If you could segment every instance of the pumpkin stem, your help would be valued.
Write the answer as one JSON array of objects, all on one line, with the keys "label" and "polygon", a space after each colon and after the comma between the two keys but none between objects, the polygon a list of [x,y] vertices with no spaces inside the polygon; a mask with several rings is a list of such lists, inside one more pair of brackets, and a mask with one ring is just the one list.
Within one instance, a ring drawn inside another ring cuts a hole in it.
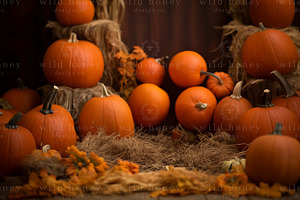
[{"label": "pumpkin stem", "polygon": [[51,148],[49,144],[46,145],[45,144],[42,148],[42,152],[44,153],[47,153]]},{"label": "pumpkin stem", "polygon": [[280,123],[276,123],[274,130],[272,134],[273,135],[282,135],[282,124]]},{"label": "pumpkin stem", "polygon": [[13,107],[7,102],[8,101],[2,98],[0,98],[0,107],[6,110],[7,109],[13,109]]},{"label": "pumpkin stem", "polygon": [[102,93],[101,97],[106,97],[110,96],[105,85],[102,83],[101,84],[102,89]]},{"label": "pumpkin stem", "polygon": [[284,93],[284,97],[287,98],[293,96],[298,96],[297,94],[292,88],[288,81],[276,70],[275,70],[270,73],[280,84],[282,89],[283,89]]},{"label": "pumpkin stem", "polygon": [[199,111],[203,110],[207,108],[207,103],[198,102],[195,106],[195,108],[199,110]]},{"label": "pumpkin stem", "polygon": [[231,96],[232,99],[239,99],[243,98],[241,95],[241,90],[243,81],[238,81],[240,82],[236,83],[235,88],[234,86],[233,92]]},{"label": "pumpkin stem", "polygon": [[165,61],[169,59],[169,56],[165,56],[163,57],[157,58],[155,59],[157,63],[158,62],[160,64],[165,63],[163,62],[167,62]]},{"label": "pumpkin stem", "polygon": [[262,22],[259,23],[260,31],[265,31],[266,29],[263,24]]},{"label": "pumpkin stem", "polygon": [[76,33],[73,33],[73,31],[70,35],[70,37],[68,41],[68,42],[73,43],[78,43],[78,41]]},{"label": "pumpkin stem", "polygon": [[224,83],[222,79],[214,74],[215,73],[208,72],[201,70],[200,74],[202,75],[206,75],[211,76],[217,79],[218,80],[220,85],[224,85],[222,84]]},{"label": "pumpkin stem", "polygon": [[7,129],[16,129],[18,128],[17,123],[23,116],[24,115],[20,112],[19,112],[15,114],[5,126]]},{"label": "pumpkin stem", "polygon": [[270,94],[270,90],[269,89],[265,89],[264,92],[262,99],[262,101],[260,105],[258,106],[264,108],[272,107],[274,106],[271,102]]},{"label": "pumpkin stem", "polygon": [[4,115],[2,114],[4,113],[0,111],[0,116]]},{"label": "pumpkin stem", "polygon": [[46,115],[49,114],[53,114],[52,105],[53,100],[59,88],[58,87],[54,85],[52,89],[48,94],[41,110],[39,111],[42,113]]},{"label": "pumpkin stem", "polygon": [[24,83],[22,79],[23,78],[19,78],[17,79],[18,83],[18,89],[20,90],[24,90],[28,88]]}]

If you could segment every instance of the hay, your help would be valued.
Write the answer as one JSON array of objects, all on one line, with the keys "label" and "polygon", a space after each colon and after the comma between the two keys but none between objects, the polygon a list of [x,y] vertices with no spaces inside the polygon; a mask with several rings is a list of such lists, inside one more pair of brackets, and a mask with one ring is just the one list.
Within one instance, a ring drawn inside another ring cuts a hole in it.
[{"label": "hay", "polygon": [[169,165],[177,167],[183,167],[189,169],[199,169],[211,174],[220,173],[223,161],[231,159],[234,157],[242,157],[246,152],[239,152],[234,144],[234,139],[230,137],[227,133],[221,132],[215,134],[217,135],[210,135],[199,133],[196,135],[190,132],[184,132],[184,137],[179,140],[174,140],[170,135],[161,131],[156,135],[146,134],[144,130],[139,132],[132,138],[128,138],[116,139],[116,136],[110,135],[106,135],[105,131],[101,130],[95,135],[87,135],[81,143],[77,143],[76,147],[89,153],[93,151],[106,160],[109,164],[114,165],[118,159],[127,160],[139,164],[141,171],[147,171],[160,170]]},{"label": "hay", "polygon": [[123,0],[96,0],[95,15],[97,19],[108,19],[113,21],[119,24],[121,24],[122,21],[124,17],[125,11],[125,1]]},{"label": "hay", "polygon": [[251,24],[251,21],[249,16],[248,5],[249,1],[245,0],[228,0],[227,3],[226,7],[228,12],[227,13],[234,19],[232,20],[236,20],[244,24]]},{"label": "hay", "polygon": [[120,75],[117,69],[119,66],[119,62],[113,56],[120,51],[128,52],[126,45],[121,41],[121,33],[120,29],[119,24],[110,20],[105,19],[95,20],[89,23],[80,25],[62,27],[58,22],[49,21],[45,28],[51,29],[54,37],[61,39],[65,38],[69,38],[71,32],[77,33],[78,39],[87,40],[97,45],[103,54],[105,67],[103,76],[101,80],[104,84],[111,86],[115,88],[119,88]]},{"label": "hay", "polygon": [[[102,96],[102,88],[101,84],[103,83],[98,83],[95,87],[89,88],[72,88],[65,86],[59,86],[59,89],[53,101],[53,104],[56,104],[61,106],[68,110],[72,116],[74,120],[75,124],[77,124],[78,118],[81,110],[85,103],[89,100],[94,97],[98,97]],[[42,99],[45,99],[47,95],[52,88],[52,85],[46,85],[37,89],[38,92],[41,93]],[[107,90],[109,94],[113,94],[114,90],[110,87],[106,86]]]}]

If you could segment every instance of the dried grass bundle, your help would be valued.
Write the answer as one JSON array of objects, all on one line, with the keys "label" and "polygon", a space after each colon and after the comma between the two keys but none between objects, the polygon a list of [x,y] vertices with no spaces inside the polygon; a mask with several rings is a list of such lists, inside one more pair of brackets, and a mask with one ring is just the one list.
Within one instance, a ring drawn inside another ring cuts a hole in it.
[{"label": "dried grass bundle", "polygon": [[125,11],[125,1],[123,0],[96,0],[96,4],[95,13],[97,19],[109,19],[119,24],[121,24],[122,21],[124,17]]},{"label": "dried grass bundle", "polygon": [[233,19],[238,21],[244,24],[251,24],[251,21],[249,16],[248,5],[249,1],[245,0],[228,0],[227,3],[226,7],[228,11],[228,14],[232,16]]}]

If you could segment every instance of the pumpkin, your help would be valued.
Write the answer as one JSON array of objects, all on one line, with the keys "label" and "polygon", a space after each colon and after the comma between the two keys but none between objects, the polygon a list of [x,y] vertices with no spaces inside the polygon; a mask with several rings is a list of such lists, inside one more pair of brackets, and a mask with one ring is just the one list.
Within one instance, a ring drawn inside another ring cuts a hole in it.
[{"label": "pumpkin", "polygon": [[2,98],[0,98],[0,110],[4,110],[8,112],[13,114],[9,119],[14,115],[19,112],[21,111],[18,110],[13,108],[8,102],[8,101]]},{"label": "pumpkin", "polygon": [[50,145],[44,145],[40,151],[40,149],[36,149],[31,155],[40,157],[45,158],[53,158],[60,159],[62,158],[59,152],[54,149],[51,149]]},{"label": "pumpkin", "polygon": [[22,79],[19,78],[18,81],[19,85],[18,88],[14,88],[7,91],[3,94],[2,98],[6,100],[13,108],[24,113],[39,105],[41,102],[40,96],[38,94],[36,90],[26,87],[22,80]]},{"label": "pumpkin", "polygon": [[8,123],[10,119],[14,116],[14,114],[4,109],[0,109],[0,124],[4,124]]},{"label": "pumpkin", "polygon": [[193,51],[183,51],[181,52],[176,54],[171,60],[169,64],[169,68],[168,69],[171,80],[178,86],[184,88],[200,85],[205,79],[206,76],[201,74],[202,71],[207,71],[207,66],[206,62],[203,57],[199,54]]},{"label": "pumpkin", "polygon": [[252,108],[252,104],[245,98],[242,97],[241,94],[242,80],[235,85],[232,95],[224,98],[217,104],[213,117],[213,121],[215,130],[220,130],[225,131],[230,134],[234,135],[237,122],[237,121],[243,113]]},{"label": "pumpkin", "polygon": [[249,4],[249,12],[250,18],[251,20],[254,25],[258,26],[261,21],[266,27],[277,28],[285,28],[291,25],[292,22],[295,14],[295,5],[294,0],[251,0]]},{"label": "pumpkin", "polygon": [[290,37],[285,33],[279,30],[271,29],[266,30],[261,23],[261,31],[253,34],[248,37],[245,41],[242,48],[242,57],[243,65],[248,75],[252,77],[259,78],[271,78],[270,72],[275,70],[279,71],[282,75],[286,75],[290,73],[297,67],[298,63],[298,51],[295,45]]},{"label": "pumpkin", "polygon": [[36,145],[35,140],[33,136],[30,131],[25,128],[21,126],[17,126],[17,122],[23,115],[20,113],[18,113],[12,117],[10,121],[6,124],[0,123],[0,147],[1,145],[0,152],[1,161],[0,170],[0,174],[6,176],[11,176],[20,175],[22,171],[21,163],[25,157],[26,157],[30,154],[36,149]]},{"label": "pumpkin", "polygon": [[216,97],[217,99],[221,99],[226,96],[230,95],[232,92],[234,87],[234,83],[232,79],[227,73],[223,72],[217,72],[213,73],[207,72],[202,72],[202,74],[209,75],[209,77],[206,83],[208,89],[212,91],[212,92]]},{"label": "pumpkin", "polygon": [[282,135],[282,127],[280,123],[277,123],[274,130],[272,134],[261,136],[255,139],[250,145],[247,152],[246,157],[246,167],[245,171],[248,176],[252,181],[256,183],[263,182],[271,184],[278,183],[288,185],[296,184],[300,177],[300,143],[295,139],[291,137]]},{"label": "pumpkin", "polygon": [[245,167],[246,163],[246,159],[242,158],[243,159],[233,158],[235,159],[231,159],[227,161],[224,161],[222,165],[222,169],[223,173],[240,173],[244,172]]},{"label": "pumpkin", "polygon": [[103,96],[99,97],[94,97],[87,101],[83,107],[80,113],[78,121],[78,129],[79,135],[83,138],[89,133],[96,134],[98,130],[103,127],[108,135],[115,133],[120,135],[120,137],[134,137],[134,123],[131,111],[126,101],[117,95],[109,95],[105,86],[102,83]]},{"label": "pumpkin", "polygon": [[60,152],[63,157],[66,156],[65,150],[66,150],[68,146],[75,145],[76,141],[76,134],[73,119],[71,115],[66,109],[61,106],[57,105],[52,105],[52,102],[59,88],[57,86],[53,86],[52,90],[49,93],[45,100],[44,104],[40,105],[26,113],[23,117],[19,122],[19,124],[28,129],[33,135],[35,139],[37,147],[41,147],[45,144],[49,144],[52,148]]},{"label": "pumpkin", "polygon": [[148,128],[152,126],[156,126],[162,123],[167,116],[169,111],[170,105],[170,100],[168,95],[166,91],[155,85],[150,83],[145,83],[136,87],[132,92],[129,98],[128,103],[132,112],[135,124],[143,127]]},{"label": "pumpkin", "polygon": [[135,75],[136,73],[136,78],[143,83],[152,83],[159,86],[162,84],[165,76],[165,71],[164,66],[160,64],[161,60],[162,59],[147,58],[143,60],[137,65]]},{"label": "pumpkin", "polygon": [[95,12],[95,8],[91,0],[59,0],[56,6],[55,15],[57,20],[61,25],[66,26],[78,25],[88,23],[92,21],[94,17]]},{"label": "pumpkin", "polygon": [[182,92],[178,97],[175,103],[175,112],[177,119],[182,126],[186,129],[191,130],[199,130],[201,131],[206,129],[209,125],[211,121],[217,102],[216,98],[212,92],[206,88],[201,86],[195,86],[187,89]]},{"label": "pumpkin", "polygon": [[270,98],[270,91],[267,89],[265,89],[264,92],[261,105],[250,109],[240,116],[239,120],[237,122],[235,134],[236,138],[236,144],[238,144],[238,148],[241,150],[245,149],[246,145],[248,145],[256,138],[263,135],[269,134],[273,129],[276,123],[281,123],[283,127],[282,134],[285,135],[300,139],[299,128],[300,130],[300,121],[295,113],[284,107],[279,106],[275,106],[271,103]]},{"label": "pumpkin", "polygon": [[272,100],[272,103],[277,106],[282,106],[287,108],[294,112],[298,117],[300,120],[300,98],[298,94],[292,88],[289,83],[277,70],[274,71],[270,73],[277,79],[280,84],[282,89],[283,89],[284,93],[283,95],[279,96]]},{"label": "pumpkin", "polygon": [[43,63],[43,72],[47,80],[51,83],[57,85],[63,85],[68,86],[74,88],[89,88],[95,86],[100,80],[103,74],[104,67],[104,63],[103,56],[101,52],[97,46],[90,42],[81,40],[77,40],[77,37],[75,33],[71,33],[70,38],[68,39],[62,39],[55,42],[49,46],[44,56]]}]

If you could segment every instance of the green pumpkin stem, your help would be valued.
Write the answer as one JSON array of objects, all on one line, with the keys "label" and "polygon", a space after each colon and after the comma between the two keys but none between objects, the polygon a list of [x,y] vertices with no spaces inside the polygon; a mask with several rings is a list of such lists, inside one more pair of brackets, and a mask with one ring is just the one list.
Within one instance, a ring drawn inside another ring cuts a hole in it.
[{"label": "green pumpkin stem", "polygon": [[263,24],[262,22],[259,23],[260,31],[265,31],[266,29]]},{"label": "green pumpkin stem", "polygon": [[261,103],[259,106],[259,107],[266,108],[275,106],[271,103],[270,91],[269,89],[265,89],[264,92]]},{"label": "green pumpkin stem", "polygon": [[39,111],[42,113],[46,115],[49,114],[53,114],[52,105],[52,103],[57,92],[59,88],[58,87],[54,85],[50,92],[48,94],[41,110]]},{"label": "green pumpkin stem", "polygon": [[24,90],[28,88],[24,83],[22,79],[23,78],[19,78],[17,79],[18,83],[18,89],[20,90]]},{"label": "green pumpkin stem", "polygon": [[220,85],[224,85],[222,84],[224,83],[222,79],[214,74],[215,73],[208,72],[201,70],[200,74],[203,75],[211,76],[217,79],[218,80]]},{"label": "green pumpkin stem", "polygon": [[293,96],[298,96],[297,94],[292,88],[288,81],[276,70],[275,70],[270,73],[279,83],[280,84],[282,89],[283,89],[284,93],[283,97],[287,98]]},{"label": "green pumpkin stem", "polygon": [[233,99],[242,99],[243,97],[241,96],[241,92],[243,81],[239,81],[238,84],[237,82],[234,88],[231,96],[229,96]]},{"label": "green pumpkin stem", "polygon": [[280,123],[276,123],[274,130],[272,133],[272,135],[282,135],[282,124]]},{"label": "green pumpkin stem", "polygon": [[110,95],[107,90],[106,86],[102,83],[101,84],[102,89],[102,93],[101,97],[106,97],[110,96]]},{"label": "green pumpkin stem", "polygon": [[19,112],[15,114],[5,126],[7,129],[16,129],[18,128],[17,123],[23,116],[24,115],[20,112]]},{"label": "green pumpkin stem", "polygon": [[73,31],[70,35],[70,39],[69,37],[68,42],[73,43],[78,43],[78,41],[76,33],[73,33]]},{"label": "green pumpkin stem", "polygon": [[199,110],[199,111],[203,110],[207,108],[207,104],[206,103],[198,102],[195,106],[195,108]]}]

